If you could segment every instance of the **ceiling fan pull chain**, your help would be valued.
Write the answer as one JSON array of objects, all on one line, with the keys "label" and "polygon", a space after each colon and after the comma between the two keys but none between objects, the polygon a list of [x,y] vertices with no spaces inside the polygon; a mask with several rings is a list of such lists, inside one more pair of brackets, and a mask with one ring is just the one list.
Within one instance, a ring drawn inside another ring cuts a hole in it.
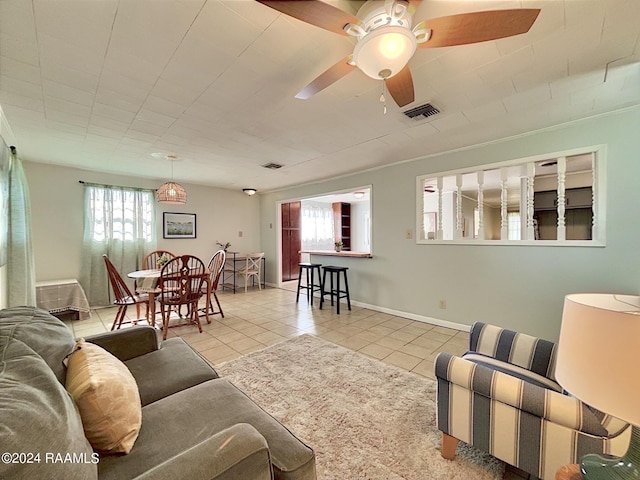
[{"label": "ceiling fan pull chain", "polygon": [[386,82],[382,81],[382,89],[379,101],[382,103],[383,103],[383,115],[386,115],[387,112],[386,99],[384,92],[385,88],[385,83]]}]

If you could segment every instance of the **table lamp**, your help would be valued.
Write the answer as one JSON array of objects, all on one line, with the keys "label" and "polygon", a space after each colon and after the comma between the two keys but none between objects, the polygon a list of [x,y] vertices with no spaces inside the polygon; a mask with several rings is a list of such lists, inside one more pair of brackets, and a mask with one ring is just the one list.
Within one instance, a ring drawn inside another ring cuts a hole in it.
[{"label": "table lamp", "polygon": [[598,455],[586,455],[581,459],[580,467],[584,480],[625,479],[640,479],[640,296],[609,294],[572,294],[565,297],[564,308],[557,356],[556,377],[561,386],[583,402],[604,412],[628,422],[632,425],[631,441],[626,454],[622,458],[606,459]]}]

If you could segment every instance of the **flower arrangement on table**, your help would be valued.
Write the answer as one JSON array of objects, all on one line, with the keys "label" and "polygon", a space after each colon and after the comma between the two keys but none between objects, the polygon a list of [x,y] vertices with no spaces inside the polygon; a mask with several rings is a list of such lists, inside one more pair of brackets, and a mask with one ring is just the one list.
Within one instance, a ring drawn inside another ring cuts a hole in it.
[{"label": "flower arrangement on table", "polygon": [[336,252],[340,252],[342,249],[342,248],[344,245],[342,241],[336,241],[334,242],[335,250]]},{"label": "flower arrangement on table", "polygon": [[169,262],[170,259],[168,255],[166,254],[164,254],[158,258],[156,262],[158,268],[162,268],[165,264]]},{"label": "flower arrangement on table", "polygon": [[226,252],[229,247],[230,247],[231,243],[229,242],[224,243],[224,244],[218,241],[216,241],[217,246],[218,246],[223,250]]}]

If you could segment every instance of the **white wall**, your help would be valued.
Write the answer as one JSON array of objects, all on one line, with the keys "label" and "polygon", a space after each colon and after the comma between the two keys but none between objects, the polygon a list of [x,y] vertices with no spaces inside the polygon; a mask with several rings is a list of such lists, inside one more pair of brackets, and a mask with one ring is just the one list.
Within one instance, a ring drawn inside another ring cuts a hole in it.
[{"label": "white wall", "polygon": [[[157,181],[99,173],[64,167],[28,162],[23,163],[29,185],[31,198],[33,243],[37,281],[67,278],[79,278],[84,214],[84,189],[79,181],[147,188],[158,188]],[[188,203],[182,206],[156,205],[157,219],[158,247],[179,254],[192,254],[198,256],[206,263],[217,249],[216,242],[231,242],[230,250],[244,252],[260,250],[260,195],[247,196],[240,191],[227,190],[195,185],[184,184],[188,194]],[[162,239],[162,211],[196,213],[196,239]],[[239,237],[240,230],[244,236]]]},{"label": "white wall", "polygon": [[[330,257],[332,263],[348,266],[351,296],[355,301],[423,318],[432,318],[468,325],[477,320],[489,322],[553,340],[559,333],[564,295],[573,292],[612,292],[638,294],[640,287],[640,220],[637,180],[640,176],[640,107],[595,118],[506,140],[399,164],[325,182],[264,194],[261,205],[262,245],[268,256],[275,257],[277,250],[275,230],[269,228],[270,223],[276,224],[276,201],[343,190],[359,185],[372,184],[372,259]],[[603,247],[438,245],[430,244],[420,245],[406,238],[406,231],[416,227],[416,176],[508,160],[597,144],[607,144],[607,246]],[[439,299],[446,299],[447,309],[439,309]],[[272,268],[267,281],[274,281],[277,273]]]}]

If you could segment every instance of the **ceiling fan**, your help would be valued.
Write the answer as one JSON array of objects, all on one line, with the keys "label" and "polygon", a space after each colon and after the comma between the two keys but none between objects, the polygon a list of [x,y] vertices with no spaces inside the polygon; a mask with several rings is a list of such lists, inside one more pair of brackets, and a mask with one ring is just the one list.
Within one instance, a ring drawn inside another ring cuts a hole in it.
[{"label": "ceiling fan", "polygon": [[355,37],[357,41],[353,53],[337,62],[300,91],[295,98],[307,99],[334,83],[357,68],[373,79],[382,80],[398,106],[402,107],[414,101],[415,97],[412,75],[408,63],[417,48],[443,47],[469,44],[498,39],[526,33],[534,23],[539,13],[540,9],[518,9],[483,11],[446,16],[422,21],[413,26],[413,15],[422,0],[369,0],[363,5],[355,16],[332,5],[319,0],[256,0],[261,3],[284,14],[335,33]]}]

